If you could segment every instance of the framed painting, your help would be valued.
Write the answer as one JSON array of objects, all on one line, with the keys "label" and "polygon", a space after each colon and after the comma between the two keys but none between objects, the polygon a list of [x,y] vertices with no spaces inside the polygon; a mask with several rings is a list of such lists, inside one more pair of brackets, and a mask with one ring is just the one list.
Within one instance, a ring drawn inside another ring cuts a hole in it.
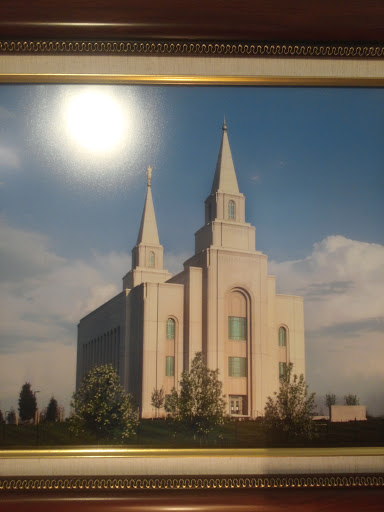
[{"label": "framed painting", "polygon": [[[141,38],[139,16],[132,32],[138,39],[119,38],[119,24],[113,25],[115,39],[80,37],[84,27],[73,25],[76,40],[67,36],[65,23],[56,25],[56,36],[36,40],[36,21],[31,13],[29,24],[11,19],[0,42],[1,187],[3,193],[2,238],[4,268],[1,408],[6,415],[16,408],[22,383],[28,383],[41,412],[54,395],[68,417],[72,394],[92,367],[112,363],[125,390],[133,393],[143,424],[126,447],[105,446],[96,437],[76,446],[56,447],[51,439],[44,447],[45,424],[30,425],[29,448],[17,448],[10,426],[3,423],[0,480],[5,504],[27,506],[32,492],[50,507],[50,500],[75,496],[83,507],[91,506],[79,498],[108,496],[126,507],[162,507],[167,499],[177,506],[217,506],[226,491],[228,508],[266,504],[273,510],[275,498],[296,507],[299,500],[305,507],[322,497],[342,505],[353,486],[355,505],[370,502],[374,508],[383,484],[384,448],[379,431],[384,397],[374,390],[383,377],[379,362],[382,339],[382,201],[379,191],[383,181],[381,148],[384,69],[382,44],[355,44],[248,42],[243,35],[222,40],[219,22],[213,37],[176,39]],[[206,446],[171,437],[157,445],[150,439],[166,410],[153,404],[153,390],[161,389],[168,398],[197,353],[202,352],[209,367],[220,371],[230,429]],[[250,425],[256,432],[268,398],[279,385],[279,371],[290,361],[316,394],[317,432],[326,441],[303,445],[272,447],[247,438]],[[341,404],[344,396],[354,395],[353,414],[362,414],[361,420],[333,430],[324,396],[335,393]],[[145,289],[148,307],[135,294]],[[201,254],[217,260],[206,267]],[[216,282],[216,296],[204,292]],[[140,339],[141,350],[134,349],[131,339]],[[210,327],[212,311],[221,321]],[[117,285],[123,277],[123,292]]]}]

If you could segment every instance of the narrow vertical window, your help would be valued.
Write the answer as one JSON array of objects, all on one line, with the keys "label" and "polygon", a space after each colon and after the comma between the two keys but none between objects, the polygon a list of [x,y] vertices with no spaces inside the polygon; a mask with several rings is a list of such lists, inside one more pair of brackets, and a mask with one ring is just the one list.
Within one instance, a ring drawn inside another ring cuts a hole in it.
[{"label": "narrow vertical window", "polygon": [[175,322],[172,318],[168,318],[166,326],[166,338],[169,340],[174,340],[175,338]]},{"label": "narrow vertical window", "polygon": [[171,398],[172,395],[171,394],[167,394],[165,395],[164,406],[164,407],[167,412],[167,409],[169,405]]},{"label": "narrow vertical window", "polygon": [[175,376],[174,375],[174,356],[166,356],[166,376],[171,377]]},{"label": "narrow vertical window", "polygon": [[231,219],[235,219],[235,202],[232,200],[230,200],[228,204],[228,218]]},{"label": "narrow vertical window", "polygon": [[247,375],[247,358],[241,357],[229,357],[228,360],[228,375],[231,377],[246,377]]},{"label": "narrow vertical window", "polygon": [[287,331],[285,327],[280,327],[279,330],[279,346],[281,346],[285,347],[287,343]]},{"label": "narrow vertical window", "polygon": [[87,366],[88,343],[85,343],[83,346],[83,357],[82,372],[83,376],[85,375]]},{"label": "narrow vertical window", "polygon": [[149,254],[149,267],[154,267],[155,265],[155,255],[153,251],[152,250]]},{"label": "narrow vertical window", "polygon": [[120,341],[118,335],[117,337],[117,332],[115,328],[115,337],[117,345],[117,371],[119,374],[120,366]]},{"label": "narrow vertical window", "polygon": [[280,381],[285,375],[286,370],[286,366],[287,366],[285,362],[279,362],[279,377]]}]

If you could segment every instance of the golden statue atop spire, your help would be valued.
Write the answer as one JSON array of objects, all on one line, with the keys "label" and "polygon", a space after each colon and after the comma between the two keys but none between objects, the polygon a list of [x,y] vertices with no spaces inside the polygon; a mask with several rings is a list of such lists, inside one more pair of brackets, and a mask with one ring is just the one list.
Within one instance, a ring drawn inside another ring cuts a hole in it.
[{"label": "golden statue atop spire", "polygon": [[151,186],[151,182],[152,172],[153,170],[149,165],[146,171],[147,177],[147,186],[149,187]]}]

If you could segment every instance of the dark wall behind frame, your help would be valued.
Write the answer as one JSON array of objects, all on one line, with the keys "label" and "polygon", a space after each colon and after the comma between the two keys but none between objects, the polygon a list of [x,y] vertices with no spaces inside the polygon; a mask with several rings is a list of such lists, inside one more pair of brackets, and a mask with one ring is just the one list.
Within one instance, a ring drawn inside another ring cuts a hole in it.
[{"label": "dark wall behind frame", "polygon": [[41,0],[0,0],[0,39],[43,39],[120,40],[139,39],[218,40],[274,42],[299,42],[314,43],[319,42],[353,44],[379,44],[384,42],[384,0],[189,0],[71,0],[63,1]]}]

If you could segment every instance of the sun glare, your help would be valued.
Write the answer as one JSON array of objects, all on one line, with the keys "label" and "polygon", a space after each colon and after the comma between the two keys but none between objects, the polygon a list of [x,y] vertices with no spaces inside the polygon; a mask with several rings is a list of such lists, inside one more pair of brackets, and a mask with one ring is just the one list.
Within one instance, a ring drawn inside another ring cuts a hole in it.
[{"label": "sun glare", "polygon": [[121,140],[125,131],[125,122],[123,109],[115,99],[110,94],[99,91],[86,90],[71,97],[68,102],[66,110],[66,123],[68,132],[71,138],[84,149],[90,152],[102,152],[108,150],[112,150]]}]

